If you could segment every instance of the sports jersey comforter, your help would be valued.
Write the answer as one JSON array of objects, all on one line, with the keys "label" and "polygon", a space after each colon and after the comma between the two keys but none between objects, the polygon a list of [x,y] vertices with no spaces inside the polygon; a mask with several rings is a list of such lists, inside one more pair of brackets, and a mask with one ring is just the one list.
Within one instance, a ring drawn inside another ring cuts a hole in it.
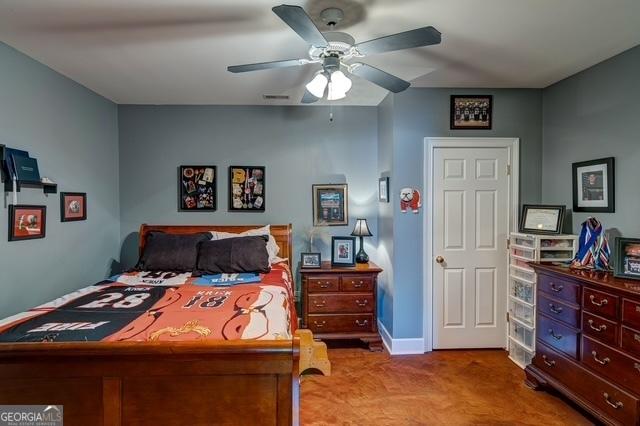
[{"label": "sports jersey comforter", "polygon": [[272,265],[271,273],[259,275],[259,282],[255,283],[220,286],[219,279],[207,276],[194,277],[189,273],[138,272],[126,273],[66,295],[49,303],[0,321],[0,342],[143,341],[227,340],[248,339],[291,339],[297,323],[293,294],[291,273],[286,261]]}]

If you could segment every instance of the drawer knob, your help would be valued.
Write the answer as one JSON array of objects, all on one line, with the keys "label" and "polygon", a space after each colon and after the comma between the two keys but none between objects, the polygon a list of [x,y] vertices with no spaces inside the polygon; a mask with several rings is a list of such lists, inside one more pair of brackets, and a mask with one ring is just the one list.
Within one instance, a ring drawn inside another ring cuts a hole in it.
[{"label": "drawer knob", "polygon": [[364,301],[360,301],[359,299],[355,299],[357,300],[355,301],[358,306],[362,307],[367,306],[368,302],[369,301],[365,299]]},{"label": "drawer knob", "polygon": [[542,356],[543,361],[546,365],[550,367],[554,367],[556,363],[554,360],[548,360],[548,357],[545,355]]},{"label": "drawer knob", "polygon": [[563,312],[563,308],[561,307],[556,307],[553,303],[549,303],[549,307],[550,311],[556,314],[560,314]]},{"label": "drawer knob", "polygon": [[319,322],[314,320],[314,325],[318,328],[323,328],[326,323],[326,321],[321,321],[319,324]]},{"label": "drawer knob", "polygon": [[551,282],[550,285],[551,290],[557,293],[561,292],[564,288],[564,286],[562,285],[557,285],[553,282]]},{"label": "drawer knob", "polygon": [[363,320],[361,323],[360,321],[356,319],[355,321],[356,325],[360,326],[361,327],[367,326],[368,324],[368,320]]},{"label": "drawer knob", "polygon": [[554,330],[553,329],[549,329],[548,331],[551,336],[557,340],[561,340],[563,337],[562,335],[556,334]]},{"label": "drawer knob", "polygon": [[353,284],[355,288],[361,288],[363,286],[363,282],[361,281],[358,283],[357,283],[354,281],[352,281],[352,285]]},{"label": "drawer knob", "polygon": [[602,324],[598,326],[594,326],[594,322],[591,318],[590,320],[589,318],[588,323],[591,329],[597,332],[601,332],[606,331],[607,327],[605,324]]},{"label": "drawer knob", "polygon": [[324,284],[321,283],[319,286],[321,287],[319,288],[327,288],[329,287],[329,283],[328,282]]},{"label": "drawer knob", "polygon": [[604,359],[600,359],[598,356],[597,352],[594,350],[592,353],[593,359],[598,363],[602,365],[607,365],[609,362],[610,364],[610,358],[606,357]]},{"label": "drawer knob", "polygon": [[326,301],[323,300],[321,303],[314,302],[314,306],[318,308],[321,308],[326,306]]},{"label": "drawer knob", "polygon": [[605,392],[604,394],[603,392],[603,396],[608,405],[609,405],[615,409],[620,409],[624,407],[624,405],[621,401],[613,402],[611,400],[609,394]]},{"label": "drawer knob", "polygon": [[595,296],[594,295],[590,295],[590,300],[592,304],[596,306],[601,307],[608,304],[608,299],[603,299],[600,301],[599,302],[595,300]]}]

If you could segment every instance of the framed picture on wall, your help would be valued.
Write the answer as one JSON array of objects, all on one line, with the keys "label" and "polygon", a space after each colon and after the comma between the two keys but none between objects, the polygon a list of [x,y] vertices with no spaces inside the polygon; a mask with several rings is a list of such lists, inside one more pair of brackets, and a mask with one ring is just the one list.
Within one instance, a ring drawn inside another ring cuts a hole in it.
[{"label": "framed picture on wall", "polygon": [[178,189],[179,201],[179,211],[216,211],[217,207],[217,171],[216,166],[208,165],[184,165],[179,167]]},{"label": "framed picture on wall", "polygon": [[615,276],[622,278],[630,278],[640,280],[640,239],[617,237],[615,243],[616,250],[615,273],[614,271]]},{"label": "framed picture on wall", "polygon": [[79,221],[86,220],[87,214],[86,193],[70,192],[60,192],[60,214],[62,222]]},{"label": "framed picture on wall", "polygon": [[331,262],[333,266],[355,266],[355,237],[332,237],[332,257]]},{"label": "framed picture on wall", "polygon": [[611,213],[615,212],[615,159],[612,157],[576,163],[572,163],[573,180],[573,210],[577,212],[606,212]]},{"label": "framed picture on wall", "polygon": [[523,233],[544,234],[561,234],[563,227],[566,207],[562,205],[523,205],[519,231]]},{"label": "framed picture on wall", "polygon": [[17,241],[44,238],[46,229],[46,206],[32,205],[9,205],[9,231],[8,236],[9,241]]},{"label": "framed picture on wall", "polygon": [[313,208],[313,226],[344,226],[348,225],[348,189],[347,184],[312,184]]},{"label": "framed picture on wall", "polygon": [[450,128],[453,130],[490,130],[492,127],[492,115],[493,99],[492,95],[451,95],[450,108]]},{"label": "framed picture on wall", "polygon": [[229,166],[229,211],[246,212],[264,212],[266,207],[266,170],[264,166]]}]

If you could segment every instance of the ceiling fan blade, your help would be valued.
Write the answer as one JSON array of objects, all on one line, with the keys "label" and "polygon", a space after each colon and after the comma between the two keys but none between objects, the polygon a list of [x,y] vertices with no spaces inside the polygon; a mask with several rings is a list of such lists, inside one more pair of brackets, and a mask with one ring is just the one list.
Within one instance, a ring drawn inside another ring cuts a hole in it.
[{"label": "ceiling fan blade", "polygon": [[406,49],[411,48],[439,44],[441,41],[441,32],[430,26],[386,36],[356,44],[355,47],[361,54],[366,55]]},{"label": "ceiling fan blade", "polygon": [[325,38],[301,6],[281,5],[272,8],[272,11],[277,15],[288,25],[302,38],[309,44],[316,47],[323,47],[327,45],[327,41]]},{"label": "ceiling fan blade", "polygon": [[410,83],[397,77],[369,65],[361,63],[351,64],[350,72],[375,84],[392,92],[397,93],[406,90],[410,85]]},{"label": "ceiling fan blade", "polygon": [[305,92],[301,100],[301,103],[305,104],[309,104],[317,102],[319,99],[308,91],[309,90],[305,90]]},{"label": "ceiling fan blade", "polygon": [[304,65],[309,63],[310,61],[306,59],[293,59],[287,60],[248,64],[231,66],[227,67],[227,70],[233,73],[237,73],[276,68],[281,68]]}]

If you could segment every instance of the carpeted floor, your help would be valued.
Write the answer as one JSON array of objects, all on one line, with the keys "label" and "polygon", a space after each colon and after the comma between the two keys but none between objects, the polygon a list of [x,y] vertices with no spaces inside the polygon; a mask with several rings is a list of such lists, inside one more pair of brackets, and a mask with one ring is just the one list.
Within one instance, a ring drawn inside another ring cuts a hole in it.
[{"label": "carpeted floor", "polygon": [[451,351],[437,351],[426,355],[391,356],[386,352],[374,353],[358,348],[339,348],[328,351],[333,370],[332,377],[306,376],[302,380],[301,401],[301,425],[546,425],[590,425],[590,421],[560,398],[545,392],[536,392],[524,386],[524,372],[507,358],[506,352],[497,350]]}]

